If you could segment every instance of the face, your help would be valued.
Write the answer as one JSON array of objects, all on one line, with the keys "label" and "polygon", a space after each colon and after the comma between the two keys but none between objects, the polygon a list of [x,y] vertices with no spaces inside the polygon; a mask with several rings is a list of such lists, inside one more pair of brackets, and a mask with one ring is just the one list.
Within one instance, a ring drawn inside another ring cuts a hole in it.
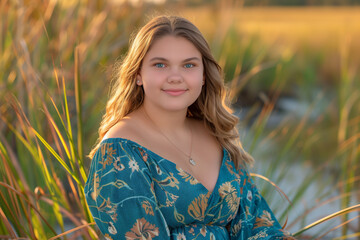
[{"label": "face", "polygon": [[145,95],[144,102],[145,106],[152,108],[159,108],[168,111],[177,111],[186,110],[191,104],[195,102],[201,92],[204,79],[204,70],[201,53],[197,49],[192,43],[183,37],[167,36],[163,36],[155,41],[143,59],[141,70],[137,77],[137,84],[143,86]]}]

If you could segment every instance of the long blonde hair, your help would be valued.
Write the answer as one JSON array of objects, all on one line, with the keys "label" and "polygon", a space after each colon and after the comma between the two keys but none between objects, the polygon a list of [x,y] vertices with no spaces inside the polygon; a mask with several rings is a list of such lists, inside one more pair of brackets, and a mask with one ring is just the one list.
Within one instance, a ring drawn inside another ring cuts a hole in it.
[{"label": "long blonde hair", "polygon": [[231,109],[227,106],[226,95],[222,73],[222,69],[215,60],[211,53],[209,45],[197,27],[187,20],[181,17],[173,16],[160,16],[153,19],[140,29],[136,36],[131,43],[129,51],[121,63],[116,81],[111,91],[109,100],[106,107],[106,112],[103,117],[99,130],[99,137],[96,145],[91,151],[89,155],[92,158],[99,147],[102,139],[109,129],[128,114],[137,109],[142,105],[144,98],[143,88],[136,85],[136,76],[140,69],[143,59],[154,41],[162,36],[169,35],[182,37],[192,42],[202,55],[202,59],[204,66],[205,84],[199,97],[192,105],[188,107],[188,117],[199,119],[204,121],[205,125],[218,140],[221,145],[226,148],[230,155],[236,166],[245,165],[251,165],[253,161],[252,157],[245,152],[239,140],[239,135],[237,129],[238,118],[231,114]]}]

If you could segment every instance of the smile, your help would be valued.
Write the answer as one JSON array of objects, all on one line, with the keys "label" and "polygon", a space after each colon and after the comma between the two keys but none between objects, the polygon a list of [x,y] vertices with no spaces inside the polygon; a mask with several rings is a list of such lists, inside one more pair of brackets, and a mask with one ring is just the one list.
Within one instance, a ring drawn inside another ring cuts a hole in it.
[{"label": "smile", "polygon": [[178,96],[183,94],[188,90],[182,90],[178,89],[180,90],[173,89],[169,89],[167,90],[163,90],[164,92],[172,96]]}]

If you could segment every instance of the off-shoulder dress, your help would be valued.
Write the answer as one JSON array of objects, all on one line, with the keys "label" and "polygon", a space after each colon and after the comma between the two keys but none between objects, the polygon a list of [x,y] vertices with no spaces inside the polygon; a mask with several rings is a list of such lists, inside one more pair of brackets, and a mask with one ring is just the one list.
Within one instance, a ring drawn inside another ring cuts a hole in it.
[{"label": "off-shoulder dress", "polygon": [[96,223],[106,239],[148,239],[172,240],[189,239],[207,240],[278,239],[294,239],[283,230],[264,199],[259,193],[246,169],[236,169],[227,151],[223,149],[223,157],[216,185],[212,192],[208,191],[198,180],[172,162],[131,140],[120,138],[110,138],[102,141],[100,146],[93,158],[85,188],[86,200]]}]

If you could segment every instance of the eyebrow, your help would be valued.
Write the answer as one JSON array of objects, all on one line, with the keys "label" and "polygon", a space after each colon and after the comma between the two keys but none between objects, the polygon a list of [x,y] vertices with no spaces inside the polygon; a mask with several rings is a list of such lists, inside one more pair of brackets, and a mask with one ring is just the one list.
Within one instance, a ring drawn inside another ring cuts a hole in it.
[{"label": "eyebrow", "polygon": [[[169,61],[165,58],[159,57],[155,57],[149,60],[151,61],[149,62],[154,61],[163,61],[167,62]],[[185,59],[181,62],[186,62],[194,60],[201,61],[198,57],[192,57],[190,58]]]}]

